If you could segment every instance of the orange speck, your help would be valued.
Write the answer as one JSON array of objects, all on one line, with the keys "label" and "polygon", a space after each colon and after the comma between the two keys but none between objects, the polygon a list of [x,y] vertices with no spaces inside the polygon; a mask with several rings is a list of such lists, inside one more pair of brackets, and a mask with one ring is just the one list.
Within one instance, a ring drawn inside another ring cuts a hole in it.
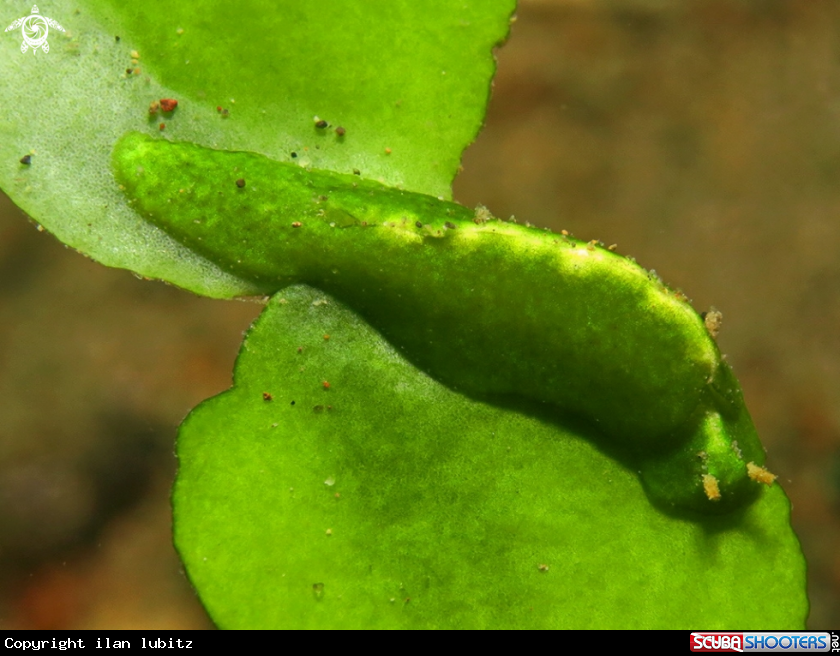
[{"label": "orange speck", "polygon": [[768,471],[766,468],[758,466],[753,462],[747,463],[747,469],[749,478],[757,482],[770,485],[774,482],[777,476]]},{"label": "orange speck", "polygon": [[705,494],[710,501],[718,501],[721,499],[721,495],[717,478],[709,474],[703,474],[703,485]]}]

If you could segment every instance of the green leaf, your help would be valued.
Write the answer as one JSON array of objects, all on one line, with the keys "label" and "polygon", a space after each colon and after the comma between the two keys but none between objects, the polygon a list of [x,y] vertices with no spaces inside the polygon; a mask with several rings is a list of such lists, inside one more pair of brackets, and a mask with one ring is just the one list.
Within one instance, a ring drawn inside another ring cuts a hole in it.
[{"label": "green leaf", "polygon": [[[351,0],[174,3],[155,0],[138,3],[58,0],[40,7],[41,15],[55,20],[67,31],[49,30],[49,52],[21,52],[22,35],[18,29],[1,34],[0,107],[0,185],[20,207],[64,242],[106,265],[127,268],[209,296],[223,297],[266,291],[221,269],[142,220],[125,201],[110,171],[110,154],[116,140],[128,130],[139,130],[169,137],[223,149],[256,151],[278,160],[349,173],[357,168],[362,177],[447,198],[462,152],[477,134],[483,119],[494,62],[491,49],[505,38],[514,0],[393,0],[361,3]],[[0,5],[6,25],[29,13],[29,7],[7,0]],[[165,98],[179,100],[174,112],[149,115],[149,103]],[[316,128],[315,115],[329,122],[327,128]],[[31,165],[19,164],[20,158],[31,152]]]},{"label": "green leaf", "polygon": [[789,504],[779,486],[769,488],[742,514],[685,518],[663,514],[649,503],[636,475],[583,439],[584,431],[470,400],[440,385],[409,364],[356,315],[316,290],[296,286],[277,295],[246,337],[236,368],[234,388],[198,406],[182,425],[178,442],[180,469],[174,495],[176,544],[211,616],[221,627],[370,628],[803,628],[807,609],[804,560],[789,524]]}]

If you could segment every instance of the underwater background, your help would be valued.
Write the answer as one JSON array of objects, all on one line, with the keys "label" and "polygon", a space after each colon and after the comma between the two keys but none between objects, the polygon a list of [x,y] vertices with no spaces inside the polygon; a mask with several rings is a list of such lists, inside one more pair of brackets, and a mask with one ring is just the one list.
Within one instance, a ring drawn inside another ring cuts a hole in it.
[{"label": "underwater background", "polygon": [[[840,4],[831,1],[721,0],[666,2],[650,0],[522,0],[509,44],[499,51],[499,67],[485,129],[467,152],[455,188],[455,199],[469,206],[485,204],[494,214],[612,244],[689,296],[699,312],[716,306],[725,316],[718,342],[743,386],[746,400],[768,453],[768,463],[793,502],[793,522],[809,564],[810,628],[840,628]],[[195,404],[227,388],[243,332],[262,309],[256,303],[211,301],[93,263],[35,229],[5,196],[0,195],[0,628],[203,628],[211,625],[185,579],[171,543],[170,489],[176,466],[173,448],[178,423]]]}]

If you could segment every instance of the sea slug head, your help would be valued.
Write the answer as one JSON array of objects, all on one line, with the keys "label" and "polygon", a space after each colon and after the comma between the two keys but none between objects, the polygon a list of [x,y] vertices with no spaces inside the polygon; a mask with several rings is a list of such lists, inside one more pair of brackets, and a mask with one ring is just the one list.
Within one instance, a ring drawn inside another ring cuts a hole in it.
[{"label": "sea slug head", "polygon": [[[762,491],[761,483],[772,484],[772,475],[760,466],[764,460],[764,452],[748,412],[743,407],[737,414],[720,412],[716,409],[700,408],[684,429],[690,432],[686,439],[680,439],[678,447],[665,453],[645,458],[641,465],[641,480],[652,502],[664,509],[677,511],[686,510],[707,514],[724,514],[745,508],[758,498]],[[754,474],[758,469],[766,475],[761,476]]]}]

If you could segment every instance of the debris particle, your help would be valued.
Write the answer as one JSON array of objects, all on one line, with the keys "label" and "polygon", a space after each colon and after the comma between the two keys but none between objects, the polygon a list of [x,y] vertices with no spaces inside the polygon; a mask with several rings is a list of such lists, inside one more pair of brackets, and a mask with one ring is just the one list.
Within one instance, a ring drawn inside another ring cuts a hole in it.
[{"label": "debris particle", "polygon": [[319,129],[324,129],[328,127],[328,123],[326,120],[320,119],[317,117],[315,117],[315,127]]},{"label": "debris particle", "polygon": [[19,159],[20,164],[28,166],[31,165],[31,155],[28,154],[24,156]]},{"label": "debris particle", "polygon": [[722,313],[712,306],[709,311],[701,314],[704,320],[705,327],[713,338],[716,338],[722,326],[722,321],[723,317]]},{"label": "debris particle", "polygon": [[159,130],[162,131],[165,129],[166,125],[165,123],[160,123],[159,126]]},{"label": "debris particle", "polygon": [[160,107],[163,112],[173,112],[178,105],[178,101],[174,99],[165,98],[160,100]]},{"label": "debris particle", "polygon": [[474,223],[479,224],[485,223],[493,218],[491,213],[488,208],[482,205],[477,205],[475,209]]},{"label": "debris particle", "polygon": [[131,58],[135,59],[139,59],[140,58],[139,54],[137,50],[132,50],[130,53]]},{"label": "debris particle", "polygon": [[617,248],[617,244],[611,244],[608,248],[609,251],[615,251]]},{"label": "debris particle", "polygon": [[330,339],[330,335],[329,334],[325,334],[323,337],[324,340],[328,340]]},{"label": "debris particle", "polygon": [[360,170],[355,168],[353,170],[353,174],[356,175],[360,175]]},{"label": "debris particle", "polygon": [[567,230],[563,229],[562,231],[561,229],[561,234],[564,236],[569,236],[570,233]]},{"label": "debris particle", "polygon": [[149,105],[149,114],[152,115],[156,114],[160,108],[160,105],[158,101],[152,101]]},{"label": "debris particle", "polygon": [[767,485],[772,485],[777,476],[768,471],[766,468],[756,465],[753,461],[747,464],[747,471],[749,478],[757,482]]},{"label": "debris particle", "polygon": [[539,571],[544,573],[549,571],[549,565],[545,564],[539,564],[538,567]]},{"label": "debris particle", "polygon": [[323,412],[324,410],[324,406],[322,405],[316,405],[312,408],[314,413],[319,414]]},{"label": "debris particle", "polygon": [[266,401],[270,401],[274,398],[272,396],[269,392],[263,392],[262,395],[263,400]]},{"label": "debris particle", "polygon": [[302,345],[301,347],[300,345],[297,350],[298,353],[302,353],[303,349]]},{"label": "debris particle", "polygon": [[390,155],[392,152],[391,148],[385,148],[385,151],[384,151],[386,155]]},{"label": "debris particle", "polygon": [[324,587],[324,583],[314,583],[312,587],[313,589],[313,593],[317,599],[321,599],[323,595]]},{"label": "debris particle", "polygon": [[346,133],[345,127],[339,126],[335,129],[336,134],[340,137],[344,137]]},{"label": "debris particle", "polygon": [[329,382],[327,381],[323,381],[322,385],[325,390],[329,390],[330,388],[331,387]]},{"label": "debris particle", "polygon": [[704,474],[702,478],[703,482],[704,491],[707,497],[711,501],[718,501],[721,499],[721,495],[718,483],[718,479],[712,475],[708,474]]},{"label": "debris particle", "polygon": [[452,230],[456,229],[456,225],[451,222],[448,221],[444,223],[445,228]]},{"label": "debris particle", "polygon": [[141,73],[141,69],[138,67],[139,68],[134,68],[132,72],[134,73],[132,74],[138,75]]},{"label": "debris particle", "polygon": [[235,181],[236,186],[239,188],[244,188],[246,184],[246,182],[243,177]]},{"label": "debris particle", "polygon": [[340,493],[336,492],[338,493],[335,493],[334,498],[339,499],[340,497]]},{"label": "debris particle", "polygon": [[298,228],[302,226],[302,223],[298,221],[296,221],[291,224],[293,228]]}]

